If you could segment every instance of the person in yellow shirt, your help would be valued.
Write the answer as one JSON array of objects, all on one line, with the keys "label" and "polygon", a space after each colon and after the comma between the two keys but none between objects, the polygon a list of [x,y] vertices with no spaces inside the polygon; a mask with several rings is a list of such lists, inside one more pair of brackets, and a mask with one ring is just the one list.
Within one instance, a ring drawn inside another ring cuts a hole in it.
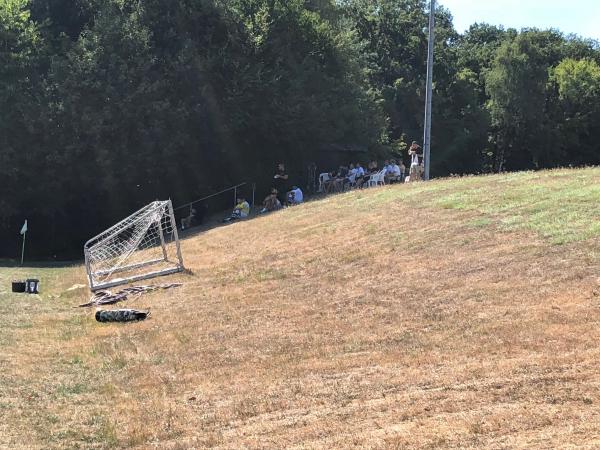
[{"label": "person in yellow shirt", "polygon": [[237,199],[237,203],[231,215],[223,220],[225,222],[229,222],[235,220],[247,218],[250,212],[250,206],[246,199],[242,197]]}]

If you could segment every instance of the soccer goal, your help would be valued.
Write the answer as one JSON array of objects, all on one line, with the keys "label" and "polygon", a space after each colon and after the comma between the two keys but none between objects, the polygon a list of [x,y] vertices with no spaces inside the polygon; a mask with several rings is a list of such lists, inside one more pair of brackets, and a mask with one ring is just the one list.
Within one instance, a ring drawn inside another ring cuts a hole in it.
[{"label": "soccer goal", "polygon": [[156,201],[146,206],[87,242],[84,247],[85,262],[90,288],[93,291],[155,277],[179,272],[184,269],[172,204],[168,201]]}]

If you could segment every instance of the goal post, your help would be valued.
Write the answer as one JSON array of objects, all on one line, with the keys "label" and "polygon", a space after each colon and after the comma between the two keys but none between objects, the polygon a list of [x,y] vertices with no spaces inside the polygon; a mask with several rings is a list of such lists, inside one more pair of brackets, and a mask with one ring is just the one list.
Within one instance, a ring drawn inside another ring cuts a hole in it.
[{"label": "goal post", "polygon": [[137,281],[179,272],[184,269],[177,229],[171,201],[156,201],[139,210],[88,241],[84,246],[85,263],[90,289],[94,291]]}]

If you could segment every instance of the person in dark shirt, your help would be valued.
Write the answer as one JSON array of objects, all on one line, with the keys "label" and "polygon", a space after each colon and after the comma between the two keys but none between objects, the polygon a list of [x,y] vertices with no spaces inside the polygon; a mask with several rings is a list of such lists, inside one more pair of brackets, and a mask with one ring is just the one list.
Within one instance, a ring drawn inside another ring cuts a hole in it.
[{"label": "person in dark shirt", "polygon": [[277,167],[273,182],[273,188],[277,189],[278,193],[277,197],[283,206],[286,201],[285,196],[288,191],[288,182],[289,176],[286,171],[284,163],[279,163]]},{"label": "person in dark shirt", "polygon": [[[343,186],[346,179],[349,173],[349,168],[346,166],[341,165],[339,169],[335,180],[334,183],[333,189],[337,192],[341,192],[343,190]],[[353,164],[349,164],[352,169],[354,168]]]},{"label": "person in dark shirt", "polygon": [[277,197],[278,193],[276,188],[271,188],[271,193],[267,196],[263,202],[263,207],[259,213],[262,214],[280,209],[282,205]]},{"label": "person in dark shirt", "polygon": [[375,175],[379,172],[378,168],[378,164],[376,160],[374,160],[369,163],[361,184],[356,186],[361,188],[367,186],[369,181],[371,177]]}]

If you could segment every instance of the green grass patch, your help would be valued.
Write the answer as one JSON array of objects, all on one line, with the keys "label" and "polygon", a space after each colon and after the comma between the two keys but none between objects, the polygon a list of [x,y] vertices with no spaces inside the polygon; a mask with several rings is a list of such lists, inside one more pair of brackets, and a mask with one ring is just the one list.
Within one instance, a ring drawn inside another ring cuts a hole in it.
[{"label": "green grass patch", "polygon": [[89,391],[89,387],[84,383],[63,383],[58,385],[55,391],[56,397],[68,397],[85,393]]},{"label": "green grass patch", "polygon": [[476,213],[480,216],[471,220],[470,225],[481,228],[498,222],[500,229],[511,230],[530,230],[554,244],[563,244],[583,241],[600,236],[600,168],[589,168],[579,170],[557,170],[537,172],[524,172],[476,177],[470,177],[436,180],[429,183],[418,183],[390,188],[381,190],[370,197],[371,204],[367,205],[368,197],[360,199],[364,207],[377,207],[378,204],[396,202],[408,204],[416,208],[427,207]]}]

